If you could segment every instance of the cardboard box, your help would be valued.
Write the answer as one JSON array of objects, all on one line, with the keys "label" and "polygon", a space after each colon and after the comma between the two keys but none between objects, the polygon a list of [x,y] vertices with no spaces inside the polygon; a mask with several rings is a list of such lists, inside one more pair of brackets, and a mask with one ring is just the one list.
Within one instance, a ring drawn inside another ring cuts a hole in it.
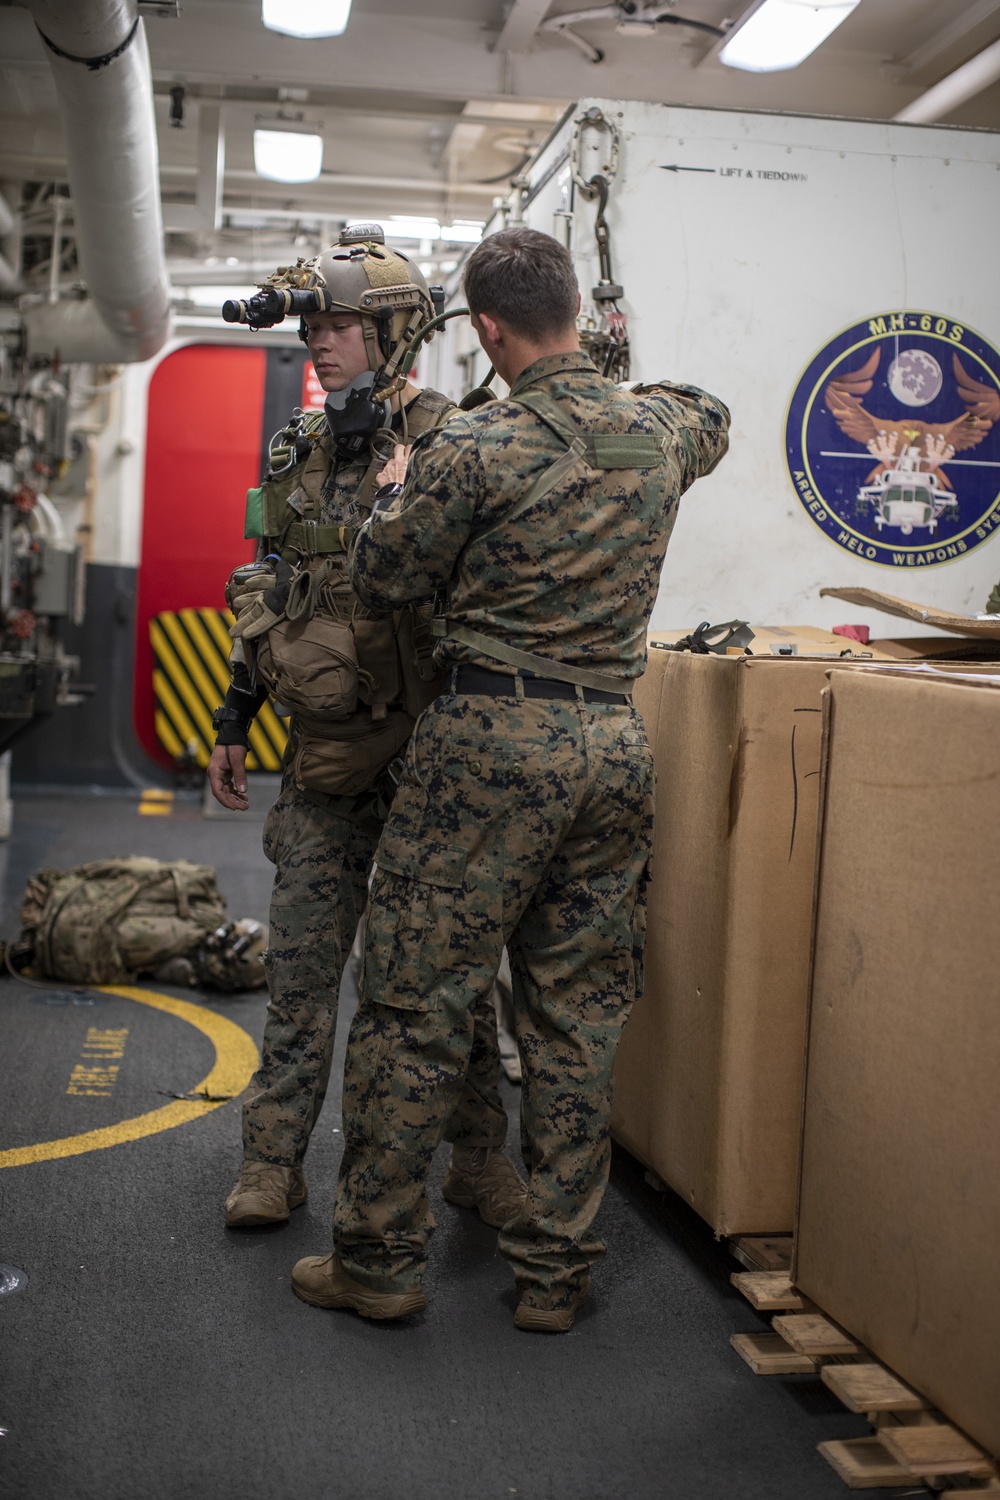
[{"label": "cardboard box", "polygon": [[[815,858],[822,695],[829,669],[849,643],[830,635],[831,655],[717,657],[650,649],[646,674],[636,686],[635,701],[645,720],[657,767],[653,873],[648,900],[645,992],[626,1027],[618,1054],[612,1128],[616,1138],[687,1200],[721,1234],[789,1232],[794,1221]],[[787,629],[777,643],[808,644],[801,633]]]},{"label": "cardboard box", "polygon": [[837,672],[831,675],[824,783],[823,844],[819,870],[802,1164],[793,1278],[805,1294],[990,1452],[1000,1455],[1000,1134],[997,1103],[1000,1074],[1000,927],[993,879],[1000,840],[1000,679],[897,669],[891,672]]},{"label": "cardboard box", "polygon": [[928,637],[880,638],[871,641],[872,650],[881,658],[888,657],[900,660],[931,659],[941,662],[1000,661],[1000,637],[995,640],[972,637],[967,638],[938,636]]},{"label": "cardboard box", "polygon": [[867,608],[872,608],[896,617],[910,620],[963,636],[984,639],[1000,640],[1000,615],[989,614],[967,615],[905,600],[872,589],[839,587],[820,589],[820,596],[836,598]]}]

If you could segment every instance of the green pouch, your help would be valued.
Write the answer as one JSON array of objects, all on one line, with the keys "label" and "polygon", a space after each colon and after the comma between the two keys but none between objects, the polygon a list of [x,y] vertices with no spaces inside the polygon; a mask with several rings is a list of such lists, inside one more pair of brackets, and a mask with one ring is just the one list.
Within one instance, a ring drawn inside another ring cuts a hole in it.
[{"label": "green pouch", "polygon": [[246,503],[244,539],[260,539],[263,535],[263,487],[248,488]]}]

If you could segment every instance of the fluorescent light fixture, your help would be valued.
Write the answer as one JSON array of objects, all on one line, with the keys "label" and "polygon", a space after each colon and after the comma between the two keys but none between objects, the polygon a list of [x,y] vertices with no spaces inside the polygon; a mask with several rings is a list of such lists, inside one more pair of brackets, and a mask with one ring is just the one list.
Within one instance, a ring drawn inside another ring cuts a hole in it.
[{"label": "fluorescent light fixture", "polygon": [[257,175],[278,181],[290,183],[312,181],[318,178],[322,167],[323,153],[323,141],[320,135],[261,129],[254,129],[254,161]]},{"label": "fluorescent light fixture", "polygon": [[478,243],[482,238],[484,223],[471,221],[459,221],[449,226],[442,226],[441,235],[443,240],[453,243]]},{"label": "fluorescent light fixture", "polygon": [[797,67],[853,12],[860,0],[765,0],[730,36],[719,53],[719,61],[730,67],[757,72],[781,71]]},{"label": "fluorescent light fixture", "polygon": [[441,227],[439,221],[428,218],[397,216],[388,219],[383,223],[387,240],[399,239],[406,240],[438,240],[441,236]]},{"label": "fluorescent light fixture", "polygon": [[294,37],[309,38],[341,35],[346,28],[351,8],[351,0],[262,0],[262,21],[265,28]]}]

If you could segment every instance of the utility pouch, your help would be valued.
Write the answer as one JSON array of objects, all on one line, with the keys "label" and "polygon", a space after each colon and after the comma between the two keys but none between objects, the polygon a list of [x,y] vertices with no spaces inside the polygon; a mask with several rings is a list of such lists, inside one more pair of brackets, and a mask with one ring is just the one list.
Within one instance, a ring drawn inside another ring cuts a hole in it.
[{"label": "utility pouch", "polygon": [[316,721],[344,721],[356,712],[358,699],[359,671],[354,635],[349,625],[333,616],[324,613],[301,619],[280,618],[260,638],[257,653],[258,673],[271,693],[287,708],[306,713]]},{"label": "utility pouch", "polygon": [[402,693],[399,655],[392,616],[375,615],[358,605],[353,614],[352,624],[362,678],[359,688],[359,696],[362,702],[370,707],[373,720],[380,721],[386,717],[389,703],[399,703]]},{"label": "utility pouch", "polygon": [[264,534],[263,525],[263,487],[256,487],[247,490],[244,537],[249,540],[262,538]]},{"label": "utility pouch", "polygon": [[435,638],[430,627],[434,611],[433,601],[406,605],[396,616],[396,633],[402,677],[402,696],[406,712],[415,719],[443,692],[447,671],[436,667],[433,660]]},{"label": "utility pouch", "polygon": [[396,708],[377,720],[365,712],[342,724],[311,722],[307,716],[299,715],[296,720],[297,744],[291,761],[293,778],[300,789],[338,796],[355,796],[369,789],[406,743],[413,729],[413,719],[406,713]]}]

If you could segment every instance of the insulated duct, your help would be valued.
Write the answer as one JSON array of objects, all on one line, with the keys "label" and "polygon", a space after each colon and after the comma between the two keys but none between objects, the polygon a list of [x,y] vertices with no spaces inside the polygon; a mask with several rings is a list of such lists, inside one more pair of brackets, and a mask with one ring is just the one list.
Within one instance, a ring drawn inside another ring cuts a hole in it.
[{"label": "insulated duct", "polygon": [[58,352],[64,360],[132,362],[150,358],[164,345],[170,330],[169,287],[163,247],[155,119],[148,48],[135,0],[28,0],[28,6],[48,52],[64,127],[78,254],[93,306],[92,313],[75,303],[25,309],[29,347],[34,352]]},{"label": "insulated duct", "polygon": [[1000,78],[1000,41],[999,39],[926,91],[893,117],[896,121],[914,123],[936,123],[990,86]]}]

